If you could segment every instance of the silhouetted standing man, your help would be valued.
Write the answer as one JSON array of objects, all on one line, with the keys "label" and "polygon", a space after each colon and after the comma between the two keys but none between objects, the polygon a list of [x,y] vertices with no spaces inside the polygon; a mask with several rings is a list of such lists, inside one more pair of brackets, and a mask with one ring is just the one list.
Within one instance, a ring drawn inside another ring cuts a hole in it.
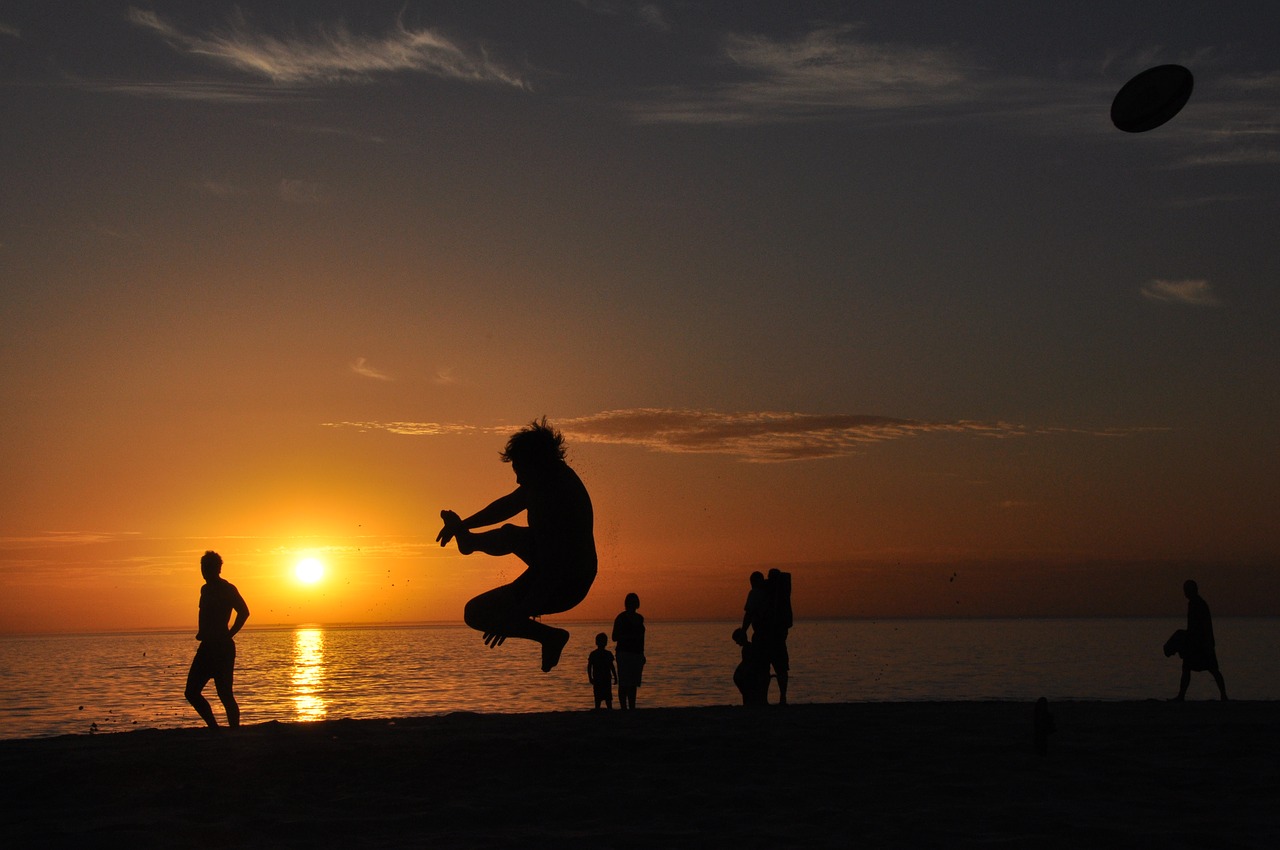
[{"label": "silhouetted standing man", "polygon": [[[242,628],[249,615],[249,609],[236,587],[221,577],[222,557],[213,551],[206,551],[200,560],[201,571],[206,583],[201,587],[197,640],[201,641],[189,671],[184,695],[211,729],[218,726],[209,702],[202,695],[203,688],[212,677],[219,698],[225,709],[228,725],[234,728],[239,726],[240,712],[233,694],[233,682],[236,648],[233,638]],[[236,619],[227,626],[234,610]]]},{"label": "silhouetted standing man", "polygon": [[1190,681],[1192,671],[1207,671],[1211,673],[1219,689],[1222,701],[1228,700],[1223,677],[1219,669],[1209,606],[1199,594],[1196,582],[1188,579],[1183,585],[1184,593],[1188,601],[1187,627],[1182,651],[1183,663],[1179,693],[1174,699],[1178,701],[1184,700]]}]

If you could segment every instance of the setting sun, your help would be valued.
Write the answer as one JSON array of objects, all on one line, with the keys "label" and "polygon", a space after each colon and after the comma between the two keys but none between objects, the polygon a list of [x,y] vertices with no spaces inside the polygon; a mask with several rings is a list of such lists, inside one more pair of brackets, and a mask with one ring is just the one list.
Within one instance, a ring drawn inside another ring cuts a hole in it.
[{"label": "setting sun", "polygon": [[305,584],[313,584],[321,580],[324,574],[324,566],[322,562],[317,559],[312,557],[308,557],[300,560],[295,567],[295,574],[298,580]]}]

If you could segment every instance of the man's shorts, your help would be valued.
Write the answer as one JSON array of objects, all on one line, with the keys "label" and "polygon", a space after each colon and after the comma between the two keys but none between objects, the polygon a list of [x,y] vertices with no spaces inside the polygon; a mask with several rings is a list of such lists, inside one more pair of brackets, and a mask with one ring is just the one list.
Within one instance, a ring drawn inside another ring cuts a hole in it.
[{"label": "man's shorts", "polygon": [[211,679],[217,681],[231,681],[233,674],[236,655],[236,647],[233,640],[223,642],[203,641],[198,648],[190,669],[188,680],[197,682],[202,686]]}]

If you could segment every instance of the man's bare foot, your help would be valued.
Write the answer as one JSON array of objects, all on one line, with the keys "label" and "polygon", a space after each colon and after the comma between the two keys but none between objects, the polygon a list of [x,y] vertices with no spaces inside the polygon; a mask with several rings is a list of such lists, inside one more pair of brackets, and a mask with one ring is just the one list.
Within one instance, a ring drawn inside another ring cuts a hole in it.
[{"label": "man's bare foot", "polygon": [[454,533],[451,527],[451,523],[450,518],[458,516],[452,511],[442,509],[440,512],[441,519],[444,524],[442,528],[435,538],[442,548],[452,540]]},{"label": "man's bare foot", "polygon": [[464,526],[458,514],[451,510],[442,510],[440,515],[445,527],[438,537],[442,546],[446,545],[451,538],[456,540],[459,553],[465,555],[473,554],[474,546],[470,530]]},{"label": "man's bare foot", "polygon": [[550,627],[552,632],[541,645],[542,671],[547,673],[559,663],[562,652],[570,637],[569,632],[559,628]]}]

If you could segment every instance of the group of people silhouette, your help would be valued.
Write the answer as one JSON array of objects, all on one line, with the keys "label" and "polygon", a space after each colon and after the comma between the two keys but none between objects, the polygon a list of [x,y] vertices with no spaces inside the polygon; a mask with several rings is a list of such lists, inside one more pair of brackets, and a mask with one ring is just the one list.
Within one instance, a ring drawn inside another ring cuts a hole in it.
[{"label": "group of people silhouette", "polygon": [[[443,524],[435,539],[443,547],[455,541],[460,554],[516,555],[527,567],[514,581],[480,594],[466,604],[463,614],[466,625],[482,633],[484,643],[493,649],[512,637],[538,642],[543,672],[556,668],[570,635],[566,630],[542,623],[541,616],[569,611],[585,599],[597,575],[593,506],[586,487],[565,459],[564,437],[542,418],[512,434],[500,456],[514,472],[517,487],[466,518],[447,508],[439,513]],[[197,639],[200,643],[188,673],[185,696],[208,726],[218,726],[212,708],[201,692],[212,678],[229,726],[239,726],[240,713],[233,688],[236,647],[234,639],[249,617],[249,608],[237,588],[221,576],[222,557],[208,550],[199,561],[205,584],[201,587]],[[786,705],[789,676],[788,634],[793,625],[790,573],[774,569],[767,574],[752,572],[742,623],[731,636],[741,650],[741,660],[732,676],[746,706],[766,705],[771,680],[778,683],[778,704]],[[613,686],[616,682],[621,709],[634,709],[645,663],[645,627],[638,594],[628,593],[611,631],[616,655],[607,649],[608,636],[600,632],[586,667],[597,707],[611,708]],[[1166,655],[1180,654],[1184,662],[1177,700],[1184,700],[1193,670],[1212,673],[1223,700],[1227,698],[1223,677],[1218,667],[1210,613],[1193,580],[1183,586],[1188,602],[1187,628],[1176,633],[1165,646]],[[527,526],[506,522],[524,511]]]},{"label": "group of people silhouette", "polygon": [[776,678],[779,694],[778,705],[786,705],[789,671],[788,634],[793,625],[790,573],[772,569],[767,576],[757,571],[752,573],[741,626],[733,632],[732,639],[741,647],[741,661],[734,673],[734,682],[742,696],[743,704],[749,706],[767,705],[770,680]]},{"label": "group of people silhouette", "polygon": [[621,710],[635,710],[636,689],[641,683],[643,667],[645,663],[644,646],[645,628],[643,615],[638,612],[640,601],[636,593],[627,593],[624,602],[624,611],[618,614],[613,624],[612,637],[616,646],[616,656],[606,648],[610,636],[603,632],[596,635],[596,649],[588,656],[587,677],[592,686],[596,709],[613,709],[613,686],[617,685]]}]

